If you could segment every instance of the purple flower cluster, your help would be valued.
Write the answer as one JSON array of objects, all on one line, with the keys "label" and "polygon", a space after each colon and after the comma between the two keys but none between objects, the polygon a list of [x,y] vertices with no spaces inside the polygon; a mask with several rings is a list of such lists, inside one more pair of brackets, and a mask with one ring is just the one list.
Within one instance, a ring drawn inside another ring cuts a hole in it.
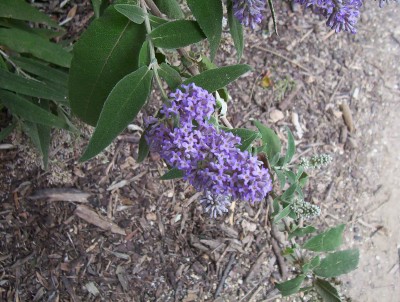
[{"label": "purple flower cluster", "polygon": [[266,4],[266,0],[233,0],[233,9],[235,17],[244,25],[254,29],[257,23],[258,25],[263,19],[263,12],[265,9]]},{"label": "purple flower cluster", "polygon": [[[242,151],[236,147],[241,141],[240,137],[216,128],[208,122],[213,112],[216,101],[212,94],[194,84],[190,84],[181,88],[170,94],[170,100],[164,104],[160,112],[164,116],[161,121],[154,118],[147,122],[149,126],[146,137],[152,151],[158,152],[163,159],[171,166],[183,171],[186,179],[199,191],[213,195],[218,195],[236,199],[246,200],[252,202],[261,201],[272,188],[270,176],[268,171],[257,158],[246,151]],[[223,207],[228,203],[224,202]],[[218,199],[214,199],[218,204]]]},{"label": "purple flower cluster", "polygon": [[355,26],[357,22],[360,15],[360,8],[362,5],[362,0],[295,0],[295,2],[310,8],[314,13],[322,15],[328,19],[326,24],[337,32],[346,31],[352,33],[356,33],[356,29]]}]

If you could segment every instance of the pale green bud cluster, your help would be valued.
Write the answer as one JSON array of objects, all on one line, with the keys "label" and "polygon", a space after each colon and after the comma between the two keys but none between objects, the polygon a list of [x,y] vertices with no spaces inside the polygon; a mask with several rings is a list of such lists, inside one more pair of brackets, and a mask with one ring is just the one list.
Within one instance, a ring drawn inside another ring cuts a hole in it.
[{"label": "pale green bud cluster", "polygon": [[310,158],[304,157],[306,158],[301,158],[300,163],[299,165],[303,167],[305,169],[319,169],[326,166],[330,163],[331,163],[333,159],[331,155],[327,154],[321,154],[319,155],[315,155]]},{"label": "pale green bud cluster", "polygon": [[296,198],[291,205],[292,210],[296,213],[297,217],[300,218],[309,219],[320,215],[321,211],[319,207],[304,200],[300,198]]}]

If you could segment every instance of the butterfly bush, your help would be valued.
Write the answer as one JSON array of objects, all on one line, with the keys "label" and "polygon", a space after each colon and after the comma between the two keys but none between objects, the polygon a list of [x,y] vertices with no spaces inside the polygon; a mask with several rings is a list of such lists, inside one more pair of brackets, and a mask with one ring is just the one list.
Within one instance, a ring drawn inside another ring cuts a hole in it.
[{"label": "butterfly bush", "polygon": [[356,29],[355,26],[357,22],[360,15],[360,9],[362,5],[362,0],[296,0],[294,1],[302,5],[307,8],[310,8],[314,13],[319,14],[327,18],[326,24],[331,28],[337,32],[346,31],[352,33],[356,33]]},{"label": "butterfly bush", "polygon": [[152,117],[146,121],[148,128],[146,138],[151,150],[158,153],[169,165],[184,172],[184,179],[194,186],[196,190],[206,193],[202,203],[212,216],[225,212],[230,203],[230,199],[239,199],[254,203],[262,200],[272,188],[272,185],[268,169],[263,166],[261,161],[247,151],[242,151],[237,147],[241,142],[240,137],[217,128],[209,122],[216,103],[214,96],[207,91],[193,84],[185,85],[170,94],[170,100],[165,103],[160,111],[163,116],[161,120]]},{"label": "butterfly bush", "polygon": [[266,0],[233,0],[233,7],[234,15],[240,22],[240,23],[253,29],[255,28],[256,24],[260,24],[264,17],[263,13],[265,9],[266,4]]}]

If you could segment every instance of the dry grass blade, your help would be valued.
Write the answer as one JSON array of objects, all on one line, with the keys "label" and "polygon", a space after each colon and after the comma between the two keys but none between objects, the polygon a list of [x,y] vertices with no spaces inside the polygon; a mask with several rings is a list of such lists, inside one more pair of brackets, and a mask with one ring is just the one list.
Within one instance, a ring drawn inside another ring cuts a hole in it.
[{"label": "dry grass blade", "polygon": [[108,230],[112,232],[117,234],[126,235],[126,234],[125,230],[124,230],[114,223],[109,221],[104,217],[101,216],[91,209],[86,206],[82,205],[79,205],[76,209],[74,213],[79,217],[89,223],[95,225],[104,230]]}]

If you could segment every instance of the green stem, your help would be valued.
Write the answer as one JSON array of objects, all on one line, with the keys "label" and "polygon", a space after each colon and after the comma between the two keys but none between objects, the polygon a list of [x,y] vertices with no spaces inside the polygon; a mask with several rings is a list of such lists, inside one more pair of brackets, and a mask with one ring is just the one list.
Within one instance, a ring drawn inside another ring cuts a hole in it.
[{"label": "green stem", "polygon": [[[167,101],[168,97],[164,89],[163,88],[161,80],[159,75],[158,72],[159,67],[155,54],[154,46],[151,40],[152,39],[148,39],[149,45],[149,51],[151,63],[150,64],[154,72],[155,78],[160,90],[163,97]],[[152,31],[148,14],[145,1],[141,0],[141,5],[144,12],[145,18],[145,23],[147,34],[150,34],[151,32]]]}]

